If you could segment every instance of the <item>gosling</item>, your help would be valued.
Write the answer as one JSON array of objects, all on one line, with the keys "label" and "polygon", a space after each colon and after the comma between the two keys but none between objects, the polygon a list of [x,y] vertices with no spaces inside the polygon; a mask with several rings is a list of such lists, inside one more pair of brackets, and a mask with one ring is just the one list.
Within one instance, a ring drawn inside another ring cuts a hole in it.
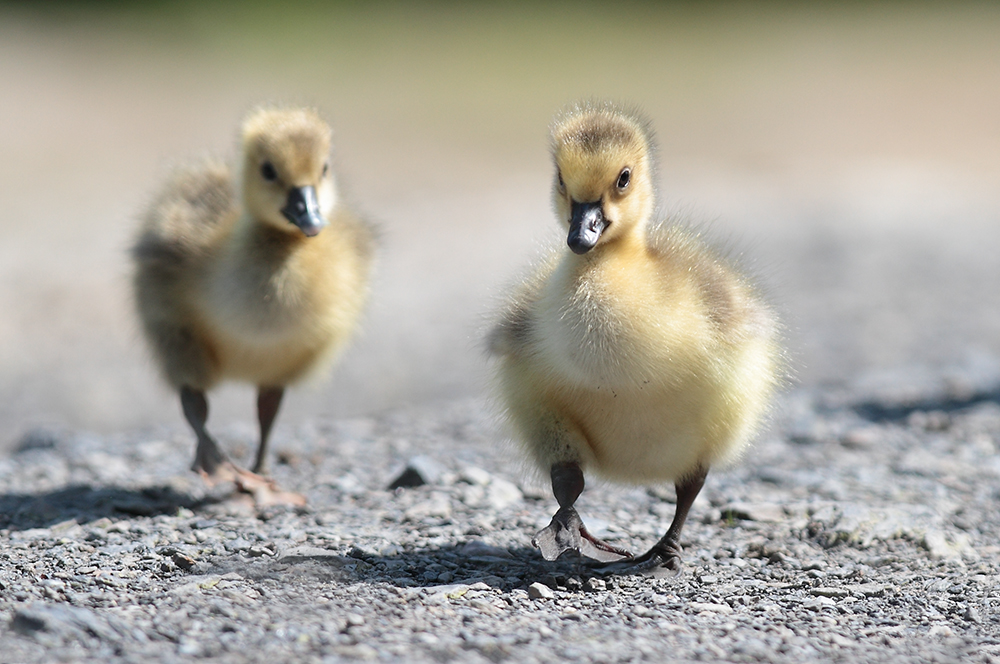
[{"label": "gosling", "polygon": [[[568,549],[632,571],[678,573],[681,567],[680,533],[711,466],[733,460],[753,436],[784,373],[776,318],[751,285],[689,232],[667,222],[654,223],[654,173],[652,135],[648,123],[634,112],[608,103],[581,103],[556,118],[550,138],[555,167],[553,195],[557,217],[568,228],[568,249],[553,253],[511,297],[487,340],[491,354],[496,356],[497,389],[509,421],[531,459],[548,472],[559,508],[549,525],[532,539],[546,560],[554,560]],[[584,489],[584,471],[632,484],[674,481],[677,495],[675,514],[667,533],[639,558],[594,536],[587,530],[573,505]]]},{"label": "gosling", "polygon": [[[340,203],[330,166],[331,128],[312,110],[266,108],[251,112],[242,125],[242,162],[239,179],[227,165],[211,161],[176,172],[143,215],[141,231],[134,247],[134,297],[144,333],[167,382],[179,392],[183,413],[198,439],[193,468],[210,482],[235,481],[240,489],[253,494],[258,502],[305,502],[301,496],[281,492],[266,478],[268,439],[286,387],[329,366],[342,350],[354,330],[367,297],[372,248],[372,231]],[[260,438],[252,473],[231,463],[206,428],[208,409],[206,392],[225,379],[256,384]]]}]

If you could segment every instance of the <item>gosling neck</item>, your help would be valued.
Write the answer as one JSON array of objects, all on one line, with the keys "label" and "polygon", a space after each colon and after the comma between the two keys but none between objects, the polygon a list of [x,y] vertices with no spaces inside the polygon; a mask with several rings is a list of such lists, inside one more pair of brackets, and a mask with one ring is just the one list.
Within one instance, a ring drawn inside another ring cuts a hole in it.
[{"label": "gosling neck", "polygon": [[270,224],[245,214],[239,221],[235,230],[234,248],[238,254],[251,261],[261,261],[275,263],[283,262],[296,252],[308,246],[310,242],[316,243],[320,237],[309,238],[292,226],[292,232],[277,228]]}]

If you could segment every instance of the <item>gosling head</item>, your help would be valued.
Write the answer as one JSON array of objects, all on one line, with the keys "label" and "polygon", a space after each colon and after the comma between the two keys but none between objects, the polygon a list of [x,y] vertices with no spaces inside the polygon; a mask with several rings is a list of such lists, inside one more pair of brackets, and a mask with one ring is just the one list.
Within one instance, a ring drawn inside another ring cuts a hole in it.
[{"label": "gosling head", "polygon": [[259,109],[248,116],[243,125],[243,197],[248,213],[258,221],[288,233],[301,233],[308,237],[316,236],[327,223],[326,217],[336,203],[336,193],[330,165],[331,129],[314,111],[306,109]]},{"label": "gosling head", "polygon": [[578,105],[557,118],[552,129],[552,147],[556,170],[554,189],[554,201],[558,217],[568,225],[568,245],[575,254],[585,254],[599,245],[606,245],[643,226],[652,214],[654,202],[651,133],[646,122],[636,114],[609,103],[587,103]]}]

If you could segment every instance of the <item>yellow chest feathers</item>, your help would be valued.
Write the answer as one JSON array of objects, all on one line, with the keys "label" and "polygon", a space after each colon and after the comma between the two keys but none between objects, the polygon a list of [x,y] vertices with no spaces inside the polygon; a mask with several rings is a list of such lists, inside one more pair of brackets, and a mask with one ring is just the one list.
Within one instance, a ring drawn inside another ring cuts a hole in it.
[{"label": "yellow chest feathers", "polygon": [[277,343],[295,342],[312,344],[342,332],[353,324],[364,298],[363,271],[348,251],[338,251],[335,245],[315,247],[324,251],[305,251],[273,261],[249,260],[237,253],[224,257],[208,276],[207,300],[202,308],[212,327],[228,336],[241,339],[244,343],[265,346]]},{"label": "yellow chest feathers", "polygon": [[651,385],[676,384],[691,375],[707,370],[716,341],[716,332],[697,287],[682,273],[674,273],[643,261],[629,260],[590,261],[569,256],[558,265],[541,290],[535,320],[537,334],[533,335],[538,359],[546,365],[546,369],[561,375],[581,387],[642,388]]}]

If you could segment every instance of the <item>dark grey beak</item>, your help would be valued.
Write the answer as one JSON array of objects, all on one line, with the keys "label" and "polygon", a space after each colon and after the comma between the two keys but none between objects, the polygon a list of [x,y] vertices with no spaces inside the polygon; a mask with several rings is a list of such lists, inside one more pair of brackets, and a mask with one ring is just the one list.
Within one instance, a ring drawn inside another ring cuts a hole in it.
[{"label": "dark grey beak", "polygon": [[306,236],[312,237],[318,234],[323,227],[327,225],[327,221],[323,218],[320,212],[315,189],[312,185],[290,189],[286,205],[280,212],[292,223],[301,229]]},{"label": "dark grey beak", "polygon": [[599,200],[594,202],[584,203],[572,202],[571,210],[572,214],[567,242],[573,252],[581,255],[586,253],[596,245],[602,233],[609,224],[603,215],[602,204]]}]

